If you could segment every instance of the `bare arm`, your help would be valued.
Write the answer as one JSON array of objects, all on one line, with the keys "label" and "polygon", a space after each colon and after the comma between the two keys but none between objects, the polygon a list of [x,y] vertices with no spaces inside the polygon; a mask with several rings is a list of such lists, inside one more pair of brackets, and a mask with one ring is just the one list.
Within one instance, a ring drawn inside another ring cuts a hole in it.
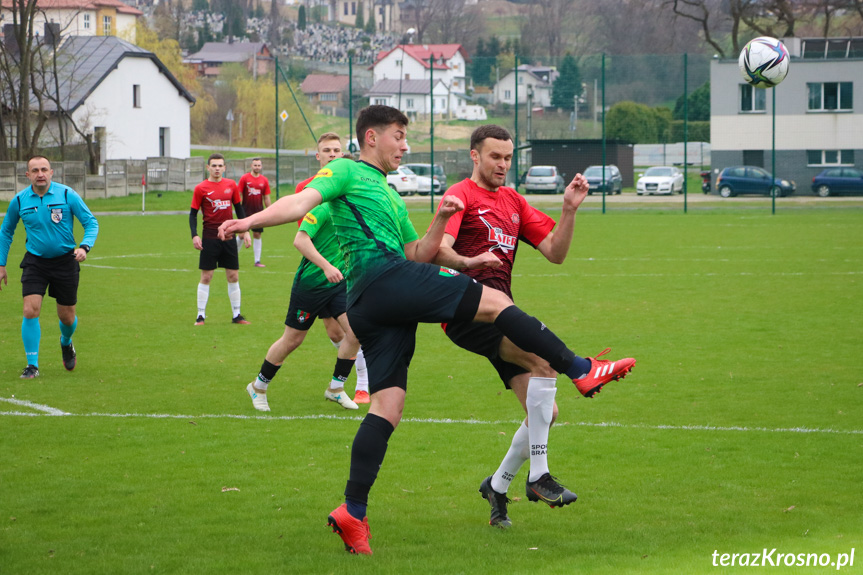
[{"label": "bare arm", "polygon": [[304,257],[322,270],[330,283],[340,283],[344,278],[342,272],[337,268],[328,262],[316,249],[311,238],[306,231],[299,230],[296,235],[293,244]]},{"label": "bare arm", "polygon": [[270,227],[296,221],[304,217],[309,210],[322,203],[323,199],[320,192],[312,188],[307,187],[301,193],[284,196],[267,208],[248,217],[242,219],[230,220],[222,223],[219,228],[219,239],[229,239],[235,233],[245,232],[252,228]]},{"label": "bare arm", "polygon": [[537,247],[546,259],[555,264],[563,263],[568,253],[572,240],[577,209],[585,198],[589,189],[589,185],[583,175],[579,173],[573,179],[567,187],[564,194],[562,212],[556,230],[549,233],[546,237]]},{"label": "bare arm", "polygon": [[444,197],[432,224],[426,233],[420,240],[411,242],[405,245],[405,254],[407,259],[419,262],[430,262],[434,260],[440,248],[447,222],[453,214],[464,209],[464,204],[457,196],[449,195]]},{"label": "bare arm", "polygon": [[432,263],[458,270],[469,269],[496,268],[503,264],[498,257],[490,252],[483,252],[476,256],[472,257],[463,256],[457,253],[453,248],[455,237],[449,234],[445,233],[438,252]]}]

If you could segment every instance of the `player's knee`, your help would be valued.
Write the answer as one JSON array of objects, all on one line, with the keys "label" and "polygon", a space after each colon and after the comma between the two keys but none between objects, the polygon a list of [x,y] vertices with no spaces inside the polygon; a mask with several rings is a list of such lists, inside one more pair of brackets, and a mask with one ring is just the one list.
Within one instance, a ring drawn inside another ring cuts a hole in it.
[{"label": "player's knee", "polygon": [[558,406],[556,402],[555,402],[553,406],[553,410],[551,424],[554,424],[558,416]]},{"label": "player's knee", "polygon": [[503,310],[513,305],[512,300],[504,293],[494,288],[483,287],[482,295],[475,319],[482,322],[492,323]]}]

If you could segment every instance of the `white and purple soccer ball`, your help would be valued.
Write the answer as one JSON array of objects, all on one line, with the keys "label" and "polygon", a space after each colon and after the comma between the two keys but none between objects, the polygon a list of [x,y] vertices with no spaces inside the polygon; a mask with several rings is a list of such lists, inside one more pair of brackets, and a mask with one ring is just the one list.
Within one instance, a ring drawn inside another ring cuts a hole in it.
[{"label": "white and purple soccer ball", "polygon": [[746,82],[757,88],[768,88],[776,86],[784,80],[788,73],[790,60],[788,50],[780,40],[770,37],[758,37],[748,42],[741,52],[738,61],[740,72]]}]

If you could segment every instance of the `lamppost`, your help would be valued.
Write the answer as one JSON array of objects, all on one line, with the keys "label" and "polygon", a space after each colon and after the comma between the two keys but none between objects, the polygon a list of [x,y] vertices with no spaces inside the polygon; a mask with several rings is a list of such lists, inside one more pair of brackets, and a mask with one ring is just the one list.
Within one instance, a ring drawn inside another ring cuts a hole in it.
[{"label": "lamppost", "polygon": [[[406,53],[404,47],[404,37],[403,42],[400,46],[401,51],[400,70],[399,86],[398,99],[398,108],[401,112],[401,102],[403,74],[403,67],[405,55]],[[410,28],[406,31],[406,35],[410,44],[412,45],[413,37],[416,32],[415,28]]]}]

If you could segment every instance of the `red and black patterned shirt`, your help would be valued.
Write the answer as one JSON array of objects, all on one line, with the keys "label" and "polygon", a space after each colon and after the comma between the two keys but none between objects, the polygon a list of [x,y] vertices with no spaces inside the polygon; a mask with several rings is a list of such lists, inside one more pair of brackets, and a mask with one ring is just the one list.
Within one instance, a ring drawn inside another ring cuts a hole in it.
[{"label": "red and black patterned shirt", "polygon": [[532,206],[513,188],[501,187],[495,192],[483,189],[468,178],[450,188],[445,194],[459,197],[466,208],[450,217],[445,232],[456,238],[452,248],[461,256],[473,257],[485,251],[493,252],[504,264],[497,269],[461,270],[467,275],[484,284],[502,291],[512,298],[511,287],[512,270],[519,240],[523,241],[535,248],[547,237],[557,223],[550,217]]},{"label": "red and black patterned shirt", "polygon": [[242,196],[242,204],[247,217],[264,209],[263,197],[271,194],[270,186],[267,178],[262,174],[256,177],[250,173],[246,173],[241,178],[238,185]]},{"label": "red and black patterned shirt", "polygon": [[233,219],[233,205],[241,202],[239,188],[234,180],[222,178],[219,182],[213,182],[208,179],[203,181],[195,187],[191,204],[191,208],[203,211],[203,229],[202,238],[209,239],[218,238],[218,229],[222,222]]}]

